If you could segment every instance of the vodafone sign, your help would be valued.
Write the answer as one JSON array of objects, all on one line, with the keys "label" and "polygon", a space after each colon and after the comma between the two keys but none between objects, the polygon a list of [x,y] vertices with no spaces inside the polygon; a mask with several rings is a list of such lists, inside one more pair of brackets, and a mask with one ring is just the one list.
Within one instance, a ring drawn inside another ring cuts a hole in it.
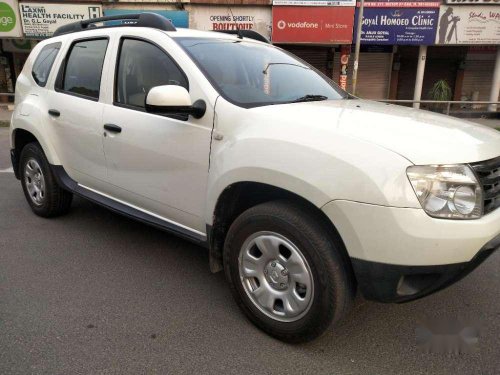
[{"label": "vodafone sign", "polygon": [[354,7],[303,7],[299,6],[293,7],[281,6],[279,7],[273,7],[273,20],[272,41],[279,43],[307,43],[330,44],[351,44],[353,31]]}]

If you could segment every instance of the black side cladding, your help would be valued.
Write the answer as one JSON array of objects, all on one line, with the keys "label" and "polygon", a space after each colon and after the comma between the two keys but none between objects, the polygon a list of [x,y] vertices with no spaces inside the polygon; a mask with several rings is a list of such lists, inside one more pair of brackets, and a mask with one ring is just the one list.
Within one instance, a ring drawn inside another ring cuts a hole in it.
[{"label": "black side cladding", "polygon": [[170,222],[161,219],[107,197],[81,186],[67,174],[63,167],[59,165],[51,165],[51,169],[58,184],[62,188],[91,201],[120,214],[171,233],[204,247],[208,247],[206,236],[195,233],[185,228]]}]

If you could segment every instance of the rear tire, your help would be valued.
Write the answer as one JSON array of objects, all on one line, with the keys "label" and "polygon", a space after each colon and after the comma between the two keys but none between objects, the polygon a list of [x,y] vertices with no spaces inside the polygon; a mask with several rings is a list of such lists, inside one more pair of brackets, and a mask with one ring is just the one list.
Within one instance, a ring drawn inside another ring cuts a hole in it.
[{"label": "rear tire", "polygon": [[71,205],[73,194],[59,187],[54,176],[42,149],[38,143],[34,142],[28,144],[22,149],[20,159],[20,174],[21,182],[26,199],[34,213],[39,216],[46,217],[53,217],[65,214],[69,211]]},{"label": "rear tire", "polygon": [[324,333],[329,326],[341,319],[351,306],[355,293],[355,287],[350,267],[342,253],[343,246],[324,223],[318,219],[316,213],[307,206],[287,201],[272,201],[255,206],[242,213],[232,224],[227,235],[224,248],[224,268],[234,298],[247,317],[258,327],[267,333],[283,341],[294,343],[310,341]]}]

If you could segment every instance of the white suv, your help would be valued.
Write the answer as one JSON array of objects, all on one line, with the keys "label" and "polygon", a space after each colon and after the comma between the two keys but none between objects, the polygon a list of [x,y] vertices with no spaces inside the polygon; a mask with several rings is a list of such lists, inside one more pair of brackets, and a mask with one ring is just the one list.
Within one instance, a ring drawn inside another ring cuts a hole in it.
[{"label": "white suv", "polygon": [[133,218],[168,231],[209,248],[211,271],[224,270],[236,301],[251,321],[274,337],[295,343],[317,337],[347,312],[358,287],[366,298],[384,302],[403,302],[425,296],[452,283],[477,266],[500,245],[500,132],[442,115],[357,99],[347,94],[306,63],[248,33],[236,35],[175,29],[168,21],[154,14],[128,15],[126,22],[116,17],[84,21],[59,29],[55,36],[36,45],[16,83],[16,105],[11,124],[12,162],[32,211],[47,218],[68,212],[73,193]]}]

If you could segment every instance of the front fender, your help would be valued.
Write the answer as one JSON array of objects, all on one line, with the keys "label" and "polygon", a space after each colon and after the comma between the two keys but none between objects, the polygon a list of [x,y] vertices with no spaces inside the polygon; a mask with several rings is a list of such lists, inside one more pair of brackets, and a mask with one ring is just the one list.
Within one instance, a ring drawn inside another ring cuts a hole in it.
[{"label": "front fender", "polygon": [[421,208],[406,175],[407,166],[414,165],[402,156],[380,146],[338,132],[331,126],[309,126],[299,122],[287,121],[277,114],[261,116],[259,111],[249,110],[237,107],[219,98],[216,111],[225,116],[217,115],[214,132],[224,136],[212,141],[212,145],[207,200],[206,222],[211,225],[213,213],[220,195],[228,186],[240,182],[257,182],[281,188],[296,194],[307,200],[319,208],[330,201],[337,200],[355,201],[383,206]]}]

